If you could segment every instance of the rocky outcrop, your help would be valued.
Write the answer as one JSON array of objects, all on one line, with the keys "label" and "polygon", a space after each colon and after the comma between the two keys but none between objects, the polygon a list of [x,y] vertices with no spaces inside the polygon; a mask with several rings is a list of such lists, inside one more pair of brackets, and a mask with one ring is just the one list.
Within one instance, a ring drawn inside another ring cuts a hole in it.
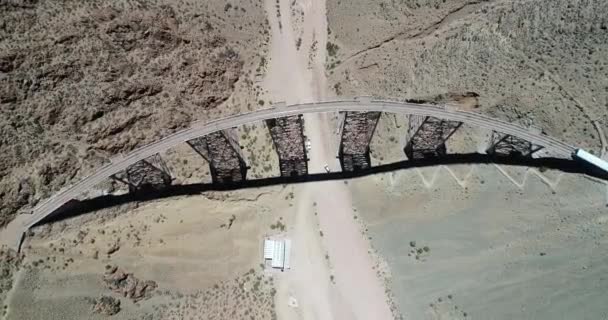
[{"label": "rocky outcrop", "polygon": [[120,248],[120,241],[116,240],[117,241],[112,242],[107,249],[106,252],[107,255],[111,255],[117,252]]},{"label": "rocky outcrop", "polygon": [[149,298],[152,292],[157,288],[157,284],[152,280],[144,281],[140,280],[131,273],[126,273],[124,270],[120,269],[116,266],[106,266],[106,270],[104,275],[103,280],[107,288],[135,302]]}]

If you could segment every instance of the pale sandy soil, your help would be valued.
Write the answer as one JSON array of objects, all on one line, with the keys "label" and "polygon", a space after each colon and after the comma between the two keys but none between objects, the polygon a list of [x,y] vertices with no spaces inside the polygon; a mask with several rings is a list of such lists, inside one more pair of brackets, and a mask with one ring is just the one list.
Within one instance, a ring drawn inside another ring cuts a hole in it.
[{"label": "pale sandy soil", "polygon": [[[24,267],[8,300],[8,319],[60,319],[103,318],[90,313],[91,300],[103,294],[120,298],[122,310],[114,319],[170,319],[226,317],[226,310],[234,310],[236,320],[254,314],[256,319],[271,319],[275,309],[278,319],[378,319],[379,311],[374,309],[374,299],[385,293],[374,291],[380,278],[386,280],[399,310],[407,319],[602,319],[608,312],[603,303],[606,265],[607,185],[579,176],[524,168],[463,165],[401,171],[343,182],[329,182],[270,188],[155,201],[116,216],[103,211],[34,230],[37,235],[26,241]],[[150,299],[136,304],[106,289],[101,280],[106,264],[116,264],[141,279],[157,281],[158,288]],[[284,234],[293,239],[292,270],[281,273],[263,273],[259,266],[263,236],[282,233],[269,227],[280,220],[287,226]],[[372,250],[365,239],[370,239],[379,259],[358,248]],[[120,249],[109,256],[106,252],[113,243],[119,243]],[[419,254],[410,252],[425,247],[430,249]],[[409,241],[416,241],[416,249],[410,247]],[[353,207],[343,207],[349,201]]]},{"label": "pale sandy soil", "polygon": [[[605,299],[608,237],[607,184],[580,176],[548,171],[541,173],[533,169],[507,167],[462,165],[456,166],[407,170],[350,181],[359,220],[363,221],[374,248],[387,262],[390,269],[390,288],[401,313],[408,319],[602,319],[608,315]],[[415,248],[409,245],[415,240]]]},{"label": "pale sandy soil", "polygon": [[[275,187],[262,189],[183,198],[153,202],[117,216],[100,213],[61,222],[33,230],[37,235],[28,239],[24,247],[26,258],[8,302],[8,319],[67,319],[100,318],[90,313],[91,303],[86,299],[93,299],[103,294],[120,298],[123,311],[113,318],[120,319],[138,318],[151,313],[150,319],[181,319],[187,315],[201,317],[225,314],[224,307],[243,317],[246,310],[257,319],[271,319],[274,309],[272,275],[260,269],[261,245],[264,236],[277,234],[282,231],[269,227],[279,220],[290,229],[293,224],[292,187]],[[159,285],[151,299],[136,304],[106,289],[101,281],[106,264],[116,265],[143,280],[153,280]],[[107,254],[108,249],[117,242],[119,248],[115,253]],[[196,306],[189,312],[176,307],[188,305]],[[195,309],[203,306],[208,310],[192,314]]]}]

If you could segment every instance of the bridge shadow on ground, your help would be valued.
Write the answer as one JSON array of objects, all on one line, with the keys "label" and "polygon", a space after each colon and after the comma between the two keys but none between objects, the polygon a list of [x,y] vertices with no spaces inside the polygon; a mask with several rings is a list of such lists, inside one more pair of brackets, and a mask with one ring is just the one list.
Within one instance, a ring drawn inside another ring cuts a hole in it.
[{"label": "bridge shadow on ground", "polygon": [[117,206],[132,202],[145,202],[160,199],[181,196],[196,195],[209,191],[226,191],[271,186],[284,184],[303,183],[321,181],[342,180],[418,167],[429,167],[441,165],[468,164],[499,164],[537,168],[541,171],[552,169],[568,173],[585,174],[599,179],[608,181],[608,174],[586,164],[575,160],[555,158],[541,158],[537,159],[518,157],[498,157],[475,153],[467,154],[454,154],[441,157],[419,160],[407,160],[378,166],[354,172],[335,172],[315,174],[298,177],[276,177],[252,180],[231,184],[224,185],[208,183],[181,185],[171,185],[159,190],[153,189],[143,190],[133,193],[118,195],[107,195],[85,200],[72,200],[38,224],[54,222],[100,210]]}]

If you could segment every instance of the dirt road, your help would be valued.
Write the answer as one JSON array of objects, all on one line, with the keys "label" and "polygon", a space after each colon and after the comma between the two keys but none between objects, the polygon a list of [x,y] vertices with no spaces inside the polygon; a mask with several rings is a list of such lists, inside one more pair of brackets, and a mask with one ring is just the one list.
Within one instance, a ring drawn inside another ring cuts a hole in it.
[{"label": "dirt road", "polygon": [[[383,288],[373,269],[373,262],[368,253],[369,245],[360,233],[359,226],[353,218],[352,200],[348,190],[342,182],[326,182],[308,185],[297,197],[298,201],[295,211],[296,224],[290,232],[293,240],[292,263],[293,268],[279,278],[276,306],[279,319],[392,319]],[[319,100],[326,95],[325,63],[326,27],[325,3],[321,0],[302,0],[291,3],[287,0],[275,0],[266,0],[266,6],[272,31],[270,64],[264,83],[272,100],[292,103]],[[325,114],[305,115],[305,131],[313,146],[310,154],[309,172],[322,172],[326,163],[336,170],[338,165],[330,127]],[[301,20],[297,26],[293,20]],[[296,30],[302,33],[294,37]]]},{"label": "dirt road", "polygon": [[[276,309],[279,319],[333,319],[330,300],[332,294],[329,280],[330,274],[325,256],[325,250],[318,235],[317,221],[312,213],[312,203],[309,192],[305,190],[298,198],[295,210],[295,225],[290,232],[293,243],[291,260],[293,268],[288,273],[282,274],[277,282]],[[298,52],[291,22],[291,13],[289,1],[281,0],[277,4],[276,0],[267,0],[266,5],[272,36],[268,71],[264,81],[264,87],[273,101],[284,101],[288,104],[314,100],[314,96],[309,76],[306,57]],[[305,49],[305,43],[300,47]]]}]

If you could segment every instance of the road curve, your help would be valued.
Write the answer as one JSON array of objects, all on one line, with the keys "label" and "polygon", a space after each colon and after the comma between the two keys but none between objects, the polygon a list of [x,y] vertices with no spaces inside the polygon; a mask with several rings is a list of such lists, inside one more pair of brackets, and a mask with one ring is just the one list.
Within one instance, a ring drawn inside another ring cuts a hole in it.
[{"label": "road curve", "polygon": [[240,114],[221,119],[210,121],[196,121],[189,128],[172,134],[160,140],[137,149],[127,154],[111,158],[110,162],[77,183],[66,188],[40,203],[34,208],[32,214],[20,226],[24,232],[42,220],[69,201],[98,184],[112,175],[124,170],[129,166],[141,160],[197,137],[205,136],[213,132],[263,120],[308,113],[347,111],[376,111],[392,113],[430,116],[448,120],[459,121],[471,125],[512,135],[542,146],[555,153],[569,158],[576,148],[556,139],[534,131],[524,127],[476,113],[458,110],[448,105],[439,106],[362,98],[359,99],[306,103],[287,106],[283,104],[278,104],[266,109]]}]

